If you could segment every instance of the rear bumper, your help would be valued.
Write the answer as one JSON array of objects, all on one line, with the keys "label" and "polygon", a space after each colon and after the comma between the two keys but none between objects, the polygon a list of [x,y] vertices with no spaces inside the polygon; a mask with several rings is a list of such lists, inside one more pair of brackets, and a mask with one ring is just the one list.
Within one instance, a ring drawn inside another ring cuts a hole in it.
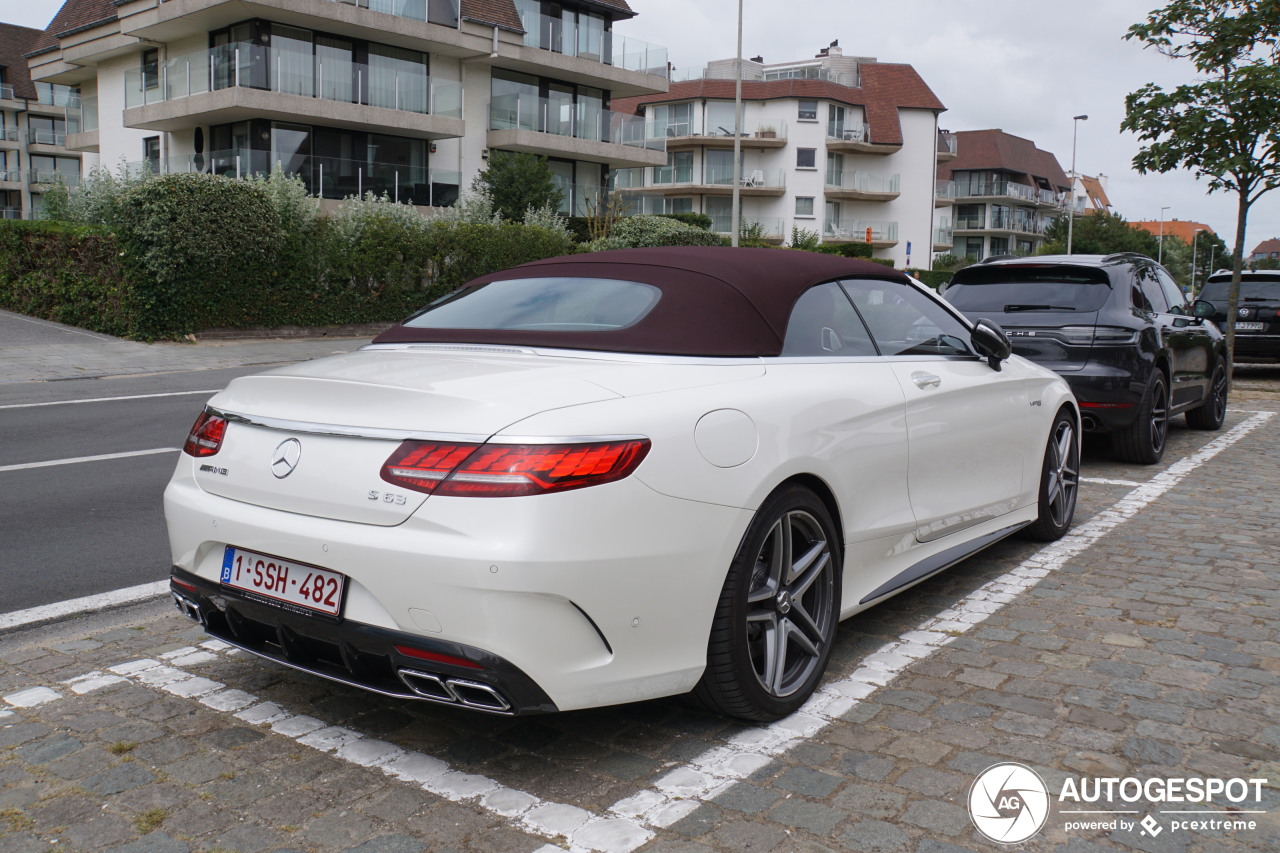
[{"label": "rear bumper", "polygon": [[1280,335],[1253,334],[1236,332],[1234,342],[1234,361],[1238,363],[1273,363],[1280,359]]},{"label": "rear bumper", "polygon": [[1146,384],[1145,380],[1136,377],[1130,370],[1090,362],[1078,371],[1060,374],[1067,381],[1078,401],[1085,430],[1092,432],[1110,432],[1125,429],[1136,420]]}]

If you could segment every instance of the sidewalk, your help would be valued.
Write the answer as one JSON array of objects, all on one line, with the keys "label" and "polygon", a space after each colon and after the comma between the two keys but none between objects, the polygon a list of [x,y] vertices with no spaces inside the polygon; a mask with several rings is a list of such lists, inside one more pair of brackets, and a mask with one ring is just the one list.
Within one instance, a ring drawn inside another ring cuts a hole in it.
[{"label": "sidewalk", "polygon": [[180,342],[138,343],[0,310],[0,384],[85,379],[272,364],[305,360],[335,353],[351,351],[369,342],[371,336],[351,337],[225,338]]}]

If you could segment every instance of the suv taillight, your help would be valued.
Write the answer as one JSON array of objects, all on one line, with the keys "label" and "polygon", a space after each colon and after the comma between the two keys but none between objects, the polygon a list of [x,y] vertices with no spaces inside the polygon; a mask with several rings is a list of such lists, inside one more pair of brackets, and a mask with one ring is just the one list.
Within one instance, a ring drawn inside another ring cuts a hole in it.
[{"label": "suv taillight", "polygon": [[215,455],[219,450],[225,434],[227,423],[225,419],[206,409],[197,417],[183,446],[184,452],[195,457],[205,457]]},{"label": "suv taillight", "polygon": [[646,439],[619,440],[565,444],[476,444],[410,440],[403,442],[382,466],[381,479],[394,485],[431,494],[477,497],[524,496],[577,489],[622,480],[635,470],[648,453],[650,442]]}]

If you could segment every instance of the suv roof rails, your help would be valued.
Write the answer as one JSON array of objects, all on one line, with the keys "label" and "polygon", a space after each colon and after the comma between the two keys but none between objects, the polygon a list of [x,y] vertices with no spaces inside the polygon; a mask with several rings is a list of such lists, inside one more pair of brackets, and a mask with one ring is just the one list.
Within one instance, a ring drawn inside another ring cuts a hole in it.
[{"label": "suv roof rails", "polygon": [[1154,260],[1145,255],[1137,252],[1126,251],[1107,254],[1101,258],[1103,263],[1108,263],[1133,258],[1141,258],[1147,260]]},{"label": "suv roof rails", "polygon": [[976,263],[980,264],[984,264],[999,261],[1016,259],[1021,256],[1009,254],[987,256]]}]

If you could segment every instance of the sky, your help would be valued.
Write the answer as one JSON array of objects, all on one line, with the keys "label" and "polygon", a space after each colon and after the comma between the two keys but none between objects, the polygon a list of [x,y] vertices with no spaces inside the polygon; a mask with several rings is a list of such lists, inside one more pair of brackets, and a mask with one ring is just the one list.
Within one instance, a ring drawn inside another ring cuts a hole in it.
[{"label": "sky", "polygon": [[[1139,145],[1134,136],[1120,132],[1125,95],[1151,81],[1169,88],[1194,79],[1194,70],[1184,61],[1171,60],[1122,37],[1130,25],[1144,20],[1160,0],[963,0],[895,0],[891,3],[860,0],[743,0],[743,56],[763,56],[767,64],[804,59],[837,39],[845,54],[912,65],[948,109],[940,116],[940,126],[953,131],[997,128],[1028,139],[1055,155],[1065,171],[1071,167],[1073,116],[1087,113],[1089,120],[1079,122],[1075,161],[1081,174],[1106,174],[1108,195],[1116,211],[1130,221],[1165,218],[1198,221],[1209,225],[1231,247],[1235,243],[1236,195],[1229,193],[1208,194],[1206,184],[1187,172],[1140,176],[1130,165]],[[700,69],[708,60],[734,57],[736,49],[737,0],[628,0],[637,17],[617,24],[614,32],[667,48],[670,61],[680,70]],[[1280,193],[1278,189],[1252,206],[1245,242],[1246,253],[1264,239],[1280,236]],[[2,0],[0,20],[44,29],[60,7],[62,0]]]}]

